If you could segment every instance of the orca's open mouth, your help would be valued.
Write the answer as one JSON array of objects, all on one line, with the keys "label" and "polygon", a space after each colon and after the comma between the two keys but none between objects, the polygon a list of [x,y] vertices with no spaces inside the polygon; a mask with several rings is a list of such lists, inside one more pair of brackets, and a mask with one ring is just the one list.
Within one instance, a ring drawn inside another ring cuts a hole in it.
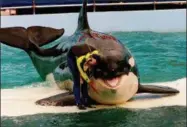
[{"label": "orca's open mouth", "polygon": [[109,89],[117,89],[120,85],[122,78],[123,80],[123,76],[124,75],[120,76],[108,79],[104,79],[100,78],[94,79],[94,81],[95,83],[100,85],[104,88]]},{"label": "orca's open mouth", "polygon": [[117,89],[121,87],[123,85],[134,84],[138,84],[137,76],[132,73],[127,74],[129,75],[124,74],[119,76],[116,76],[112,78],[94,78],[93,81],[95,85],[99,89],[103,88],[104,89]]},{"label": "orca's open mouth", "polygon": [[105,84],[106,85],[112,88],[114,88],[118,86],[120,79],[120,77],[114,77],[116,78],[108,79],[103,80]]}]

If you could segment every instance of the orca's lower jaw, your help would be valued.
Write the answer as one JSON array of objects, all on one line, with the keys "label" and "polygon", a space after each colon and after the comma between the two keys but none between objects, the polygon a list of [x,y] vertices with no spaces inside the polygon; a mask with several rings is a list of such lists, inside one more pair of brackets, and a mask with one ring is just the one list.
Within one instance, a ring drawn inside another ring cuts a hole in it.
[{"label": "orca's lower jaw", "polygon": [[110,79],[103,79],[99,78],[95,79],[92,79],[93,83],[92,82],[89,86],[89,93],[90,97],[100,103],[105,104],[119,104],[124,103],[133,97],[136,93],[138,89],[138,77],[131,72],[127,75],[124,75],[126,74]]}]

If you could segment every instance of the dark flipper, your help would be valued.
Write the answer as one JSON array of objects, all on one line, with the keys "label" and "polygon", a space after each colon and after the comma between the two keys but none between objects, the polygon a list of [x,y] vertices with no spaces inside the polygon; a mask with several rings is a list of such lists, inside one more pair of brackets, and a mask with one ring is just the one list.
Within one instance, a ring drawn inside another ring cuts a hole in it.
[{"label": "dark flipper", "polygon": [[39,46],[41,46],[50,43],[50,42],[55,40],[64,34],[64,29],[56,29],[48,27],[37,26],[33,26],[26,29],[22,27],[14,27],[4,28],[0,28],[0,41],[5,44],[10,45],[10,46],[19,48],[24,49],[28,49],[29,45],[29,42],[31,42]]},{"label": "dark flipper", "polygon": [[56,46],[52,47],[53,48],[43,49],[39,47],[46,44],[47,44],[54,40],[63,35],[64,31],[64,29],[57,29],[46,27],[38,26],[34,26],[32,27],[28,27],[30,28],[26,29],[22,27],[16,27],[4,28],[0,28],[0,42],[1,42],[7,45],[25,50],[26,52],[33,51],[39,55],[44,56],[56,56],[61,54],[65,52],[67,52],[67,50],[64,51],[56,49]]},{"label": "dark flipper", "polygon": [[0,28],[0,42],[1,42],[7,45],[18,48],[25,50],[28,50],[29,48],[29,43],[27,35],[27,32],[25,28],[21,27],[13,27],[9,28]]},{"label": "dark flipper", "polygon": [[151,93],[166,94],[176,94],[180,92],[176,89],[169,87],[164,86],[160,86],[146,85],[139,85],[139,87],[137,93]]},{"label": "dark flipper", "polygon": [[56,95],[46,98],[36,101],[37,106],[38,105],[47,106],[69,106],[76,105],[75,102],[74,95],[72,93],[68,92],[64,93],[63,93]]},{"label": "dark flipper", "polygon": [[64,30],[63,28],[61,29],[56,29],[49,27],[36,26],[32,26],[32,27],[27,28],[28,37],[31,42],[37,44],[39,46],[41,46],[49,43],[57,39],[64,34]]}]

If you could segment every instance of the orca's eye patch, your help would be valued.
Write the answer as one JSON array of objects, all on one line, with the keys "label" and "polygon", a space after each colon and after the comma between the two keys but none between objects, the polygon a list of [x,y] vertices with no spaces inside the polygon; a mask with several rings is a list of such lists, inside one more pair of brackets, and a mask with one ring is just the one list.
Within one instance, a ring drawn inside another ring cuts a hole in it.
[{"label": "orca's eye patch", "polygon": [[129,68],[129,70],[131,66],[130,65],[128,62],[129,61],[123,60],[118,62],[117,61],[118,69],[124,70],[124,68]]}]

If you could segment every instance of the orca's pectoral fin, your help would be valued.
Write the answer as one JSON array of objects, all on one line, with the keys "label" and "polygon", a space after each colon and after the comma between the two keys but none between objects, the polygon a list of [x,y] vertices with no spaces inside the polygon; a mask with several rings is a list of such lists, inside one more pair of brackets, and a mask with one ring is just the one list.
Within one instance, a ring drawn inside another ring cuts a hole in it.
[{"label": "orca's pectoral fin", "polygon": [[139,87],[137,93],[149,93],[164,94],[176,94],[180,92],[176,89],[169,87],[165,86],[161,86],[147,85],[139,85]]},{"label": "orca's pectoral fin", "polygon": [[33,43],[38,44],[36,45],[41,46],[49,43],[57,39],[63,35],[64,34],[64,30],[63,28],[61,29],[57,29],[49,27],[37,26],[30,26],[32,27],[28,27],[27,30],[29,40]]},{"label": "orca's pectoral fin", "polygon": [[19,48],[25,50],[29,48],[29,43],[27,35],[26,29],[22,27],[9,27],[7,28],[0,28],[0,42],[13,47]]},{"label": "orca's pectoral fin", "polygon": [[65,92],[67,93],[63,93],[59,94],[49,97],[36,101],[37,106],[38,105],[47,106],[71,106],[75,105],[75,100],[73,94],[69,92]]}]

